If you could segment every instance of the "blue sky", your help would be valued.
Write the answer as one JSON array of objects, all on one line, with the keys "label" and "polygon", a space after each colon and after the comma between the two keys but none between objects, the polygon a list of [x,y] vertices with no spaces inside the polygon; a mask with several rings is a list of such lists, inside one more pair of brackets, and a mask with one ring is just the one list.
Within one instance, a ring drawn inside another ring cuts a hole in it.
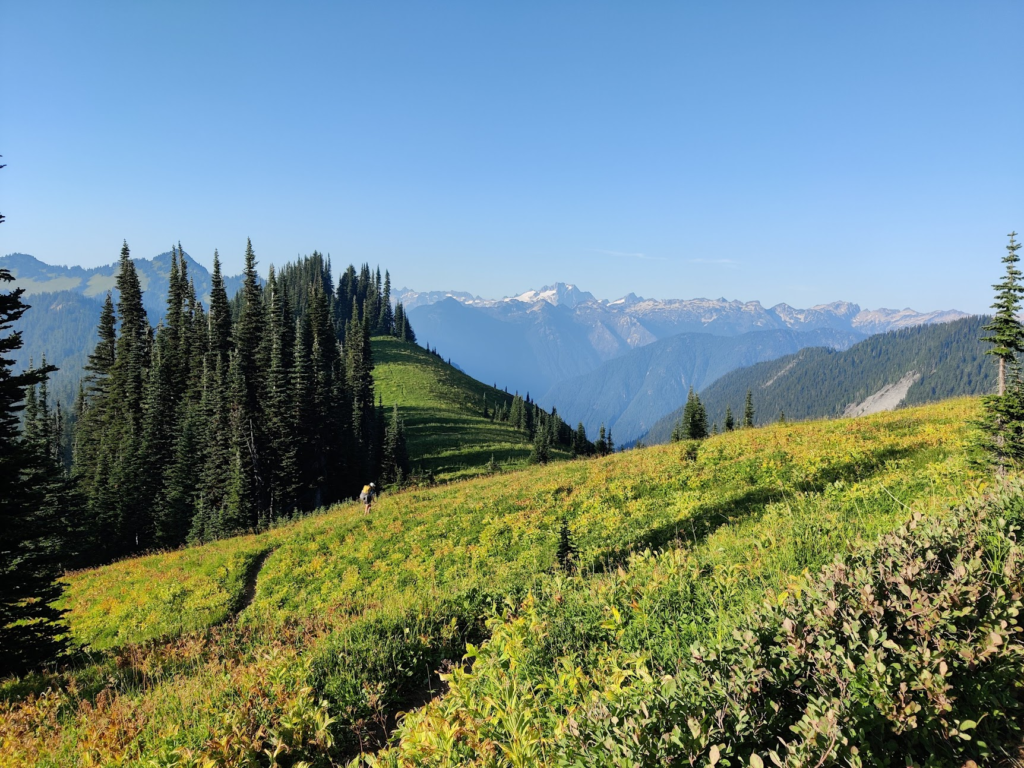
[{"label": "blue sky", "polygon": [[339,263],[366,261],[388,267],[398,285],[503,296],[562,279],[609,299],[631,292],[658,298],[719,297],[803,306],[844,298],[869,306],[986,310],[1010,229],[1024,230],[1024,2],[699,3],[695,2],[239,3],[160,2],[28,3],[2,0],[0,151],[9,167],[0,172],[0,253],[27,252],[49,262],[94,265],[114,261],[124,238],[137,256],[153,256],[177,241],[208,266],[217,247],[230,273],[240,269],[246,236],[252,238],[262,268],[319,248]]}]

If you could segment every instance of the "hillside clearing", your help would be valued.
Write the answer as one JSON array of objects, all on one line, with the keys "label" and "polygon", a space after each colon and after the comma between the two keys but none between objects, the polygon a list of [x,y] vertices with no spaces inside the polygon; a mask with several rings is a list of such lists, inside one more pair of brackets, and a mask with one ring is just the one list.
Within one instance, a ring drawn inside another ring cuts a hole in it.
[{"label": "hillside clearing", "polygon": [[[579,552],[580,588],[601,574],[628,573],[633,554],[668,547],[702,562],[699,590],[638,627],[638,644],[659,636],[680,647],[729,635],[734,622],[770,590],[784,589],[792,577],[897,527],[914,511],[929,514],[982,492],[983,476],[966,459],[977,401],[960,400],[849,421],[803,423],[730,433],[706,441],[622,453],[598,460],[569,462],[382,497],[369,518],[353,503],[257,536],[222,541],[202,548],[132,560],[69,577],[68,603],[75,637],[96,649],[93,661],[67,674],[7,683],[0,725],[0,755],[12,765],[71,766],[110,762],[141,766],[163,754],[163,765],[187,765],[185,753],[229,764],[240,764],[274,743],[285,743],[294,759],[336,760],[372,745],[378,725],[438,682],[435,673],[489,636],[486,618],[531,590],[541,595],[565,578],[555,566],[561,520],[566,519]],[[237,621],[214,627],[243,594],[247,563],[276,546],[260,573],[254,601]],[[209,606],[199,621],[182,606]],[[574,632],[569,612],[563,630]]]}]

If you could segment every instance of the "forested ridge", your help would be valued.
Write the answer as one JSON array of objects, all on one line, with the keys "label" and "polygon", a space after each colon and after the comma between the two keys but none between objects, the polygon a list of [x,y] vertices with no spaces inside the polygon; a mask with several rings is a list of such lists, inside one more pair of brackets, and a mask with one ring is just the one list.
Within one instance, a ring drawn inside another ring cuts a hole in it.
[{"label": "forested ridge", "polygon": [[[848,405],[861,402],[884,387],[894,384],[907,374],[913,373],[919,376],[902,401],[902,406],[918,405],[958,396],[990,393],[995,389],[996,364],[984,356],[988,345],[981,340],[986,317],[974,316],[946,323],[926,325],[875,335],[841,352],[825,348],[808,348],[794,354],[727,373],[699,393],[710,426],[724,427],[727,409],[739,414],[749,390],[752,394],[755,425],[771,423],[782,417],[800,420],[841,416]],[[667,442],[684,411],[681,406],[655,424],[643,439],[647,443]]]},{"label": "forested ridge", "polygon": [[174,250],[164,322],[152,329],[143,306],[141,286],[126,244],[122,250],[116,301],[108,294],[100,316],[97,346],[89,358],[75,406],[71,472],[82,498],[79,557],[87,561],[105,560],[146,549],[207,540],[239,531],[263,529],[282,518],[354,495],[364,482],[387,474],[403,457],[385,454],[386,419],[374,400],[370,335],[379,333],[414,339],[400,304],[393,312],[389,299],[390,280],[364,266],[358,274],[351,266],[334,286],[328,261],[316,253],[269,275],[265,287],[258,277],[251,242],[246,248],[244,284],[235,298],[229,302],[216,253],[208,311],[197,298],[183,258]]},{"label": "forested ridge", "polygon": [[[329,259],[316,252],[259,278],[252,243],[248,243],[241,289],[229,300],[216,252],[208,308],[199,300],[182,250],[173,248],[166,309],[156,328],[149,324],[140,280],[126,243],[122,249],[115,291],[107,295],[99,314],[96,346],[89,356],[72,410],[61,407],[42,383],[26,389],[30,406],[24,422],[27,436],[40,440],[67,477],[65,497],[49,506],[64,522],[54,547],[64,567],[96,564],[139,552],[208,541],[241,532],[264,530],[278,522],[355,496],[366,482],[400,486],[413,470],[398,401],[385,403],[375,390],[371,337],[388,337],[407,343],[417,339],[400,302],[392,303],[390,273],[349,266],[334,283]],[[519,394],[480,403],[483,418],[506,423],[532,444],[531,460],[544,464],[556,447],[584,455],[608,451]]]}]

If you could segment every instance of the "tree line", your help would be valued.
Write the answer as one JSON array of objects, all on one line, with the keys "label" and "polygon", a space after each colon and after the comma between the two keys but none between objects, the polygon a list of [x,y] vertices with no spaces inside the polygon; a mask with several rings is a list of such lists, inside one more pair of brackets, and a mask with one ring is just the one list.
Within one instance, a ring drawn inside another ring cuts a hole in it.
[{"label": "tree line", "polygon": [[409,340],[416,338],[400,304],[392,311],[389,276],[350,266],[334,286],[329,262],[319,252],[270,273],[265,285],[258,276],[252,242],[247,243],[243,286],[232,301],[227,296],[216,252],[208,311],[195,294],[182,251],[173,247],[166,313],[156,329],[150,326],[142,301],[142,290],[126,243],[122,249],[116,285],[117,304],[109,293],[100,315],[97,346],[90,356],[75,406],[71,473],[82,501],[84,526],[78,537],[85,562],[100,562],[152,548],[206,541],[241,531],[265,529],[278,520],[350,497],[367,479],[393,479],[408,467],[401,422],[395,410],[389,421],[374,397],[370,335],[393,335]]},{"label": "tree line", "polygon": [[597,441],[589,441],[583,423],[579,422],[575,430],[562,419],[553,405],[549,414],[540,408],[528,393],[523,397],[516,393],[510,403],[499,403],[489,410],[485,400],[483,415],[495,422],[507,423],[524,433],[533,446],[530,457],[532,463],[548,463],[553,448],[559,447],[569,450],[573,457],[604,456],[615,451],[610,432],[602,424]]}]

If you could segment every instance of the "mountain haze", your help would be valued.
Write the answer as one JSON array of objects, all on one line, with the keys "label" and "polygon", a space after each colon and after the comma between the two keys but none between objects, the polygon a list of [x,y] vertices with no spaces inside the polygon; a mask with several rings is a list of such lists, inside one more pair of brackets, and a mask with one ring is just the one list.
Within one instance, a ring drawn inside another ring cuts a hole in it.
[{"label": "mountain haze", "polygon": [[[600,300],[573,284],[557,283],[496,301],[453,291],[418,292],[406,290],[397,294],[407,308],[415,327],[444,357],[450,357],[473,376],[485,381],[497,381],[521,392],[546,392],[561,381],[593,371],[601,364],[656,341],[685,333],[705,333],[728,337],[756,331],[778,330],[805,331],[828,329],[855,334],[858,338],[903,327],[952,320],[967,316],[956,310],[926,312],[887,309],[867,310],[845,300],[801,310],[782,303],[766,309],[760,302],[719,299],[646,299],[631,293],[615,301]],[[493,344],[478,343],[483,327],[493,334]]]},{"label": "mountain haze", "polygon": [[700,389],[732,370],[761,361],[774,359],[806,347],[823,346],[845,349],[862,338],[853,332],[825,328],[811,331],[772,330],[750,332],[730,337],[715,336],[707,333],[686,333],[663,339],[633,350],[585,374],[558,383],[540,398],[539,402],[556,405],[563,418],[571,424],[583,423],[589,435],[595,435],[602,424],[612,429],[616,445],[630,444],[648,431],[654,423],[686,398],[689,388]]}]

